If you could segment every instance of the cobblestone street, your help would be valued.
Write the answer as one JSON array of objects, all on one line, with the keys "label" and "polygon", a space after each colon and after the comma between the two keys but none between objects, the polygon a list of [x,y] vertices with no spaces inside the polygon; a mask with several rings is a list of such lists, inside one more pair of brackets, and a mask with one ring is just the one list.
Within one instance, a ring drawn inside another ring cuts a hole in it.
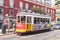
[{"label": "cobblestone street", "polygon": [[60,40],[60,30],[56,30],[52,31],[44,32],[40,33],[42,32],[34,34],[29,34],[21,36],[19,36],[15,34],[3,36],[0,37],[0,40]]}]

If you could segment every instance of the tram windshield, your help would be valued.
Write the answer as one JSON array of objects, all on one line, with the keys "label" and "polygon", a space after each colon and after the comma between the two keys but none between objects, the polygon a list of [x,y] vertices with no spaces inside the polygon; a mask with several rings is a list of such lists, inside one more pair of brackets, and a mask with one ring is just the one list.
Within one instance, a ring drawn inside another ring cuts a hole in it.
[{"label": "tram windshield", "polygon": [[17,20],[18,18],[18,22],[23,23],[27,22],[26,21],[26,17],[24,16],[18,16]]},{"label": "tram windshield", "polygon": [[21,16],[21,23],[25,23],[26,19],[26,17],[25,16]]},{"label": "tram windshield", "polygon": [[31,18],[33,17],[27,16],[18,16],[17,20],[18,18],[18,22],[23,23],[31,23]]}]

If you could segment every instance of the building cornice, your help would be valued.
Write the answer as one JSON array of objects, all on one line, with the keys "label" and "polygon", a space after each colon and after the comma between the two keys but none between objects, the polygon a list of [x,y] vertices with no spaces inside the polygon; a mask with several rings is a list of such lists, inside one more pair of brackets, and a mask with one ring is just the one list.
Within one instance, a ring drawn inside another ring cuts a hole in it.
[{"label": "building cornice", "polygon": [[24,1],[32,3],[43,6],[54,9],[57,9],[54,7],[50,7],[43,4],[38,3],[34,1],[32,1],[24,0]]}]

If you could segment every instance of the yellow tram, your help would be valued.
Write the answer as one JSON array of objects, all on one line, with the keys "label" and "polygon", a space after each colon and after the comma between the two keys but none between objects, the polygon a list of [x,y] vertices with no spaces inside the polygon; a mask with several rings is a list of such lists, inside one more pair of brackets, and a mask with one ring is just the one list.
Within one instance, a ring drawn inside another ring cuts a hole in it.
[{"label": "yellow tram", "polygon": [[35,14],[28,12],[19,12],[16,17],[17,20],[16,25],[16,33],[23,33],[35,31],[41,30],[50,29],[50,25],[49,25],[51,22],[51,17],[47,15],[43,15],[36,13]]}]

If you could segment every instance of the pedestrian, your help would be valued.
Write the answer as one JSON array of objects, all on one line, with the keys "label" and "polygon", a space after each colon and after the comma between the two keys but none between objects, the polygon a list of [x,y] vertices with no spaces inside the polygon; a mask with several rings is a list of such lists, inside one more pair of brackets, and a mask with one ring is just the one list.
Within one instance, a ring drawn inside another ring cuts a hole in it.
[{"label": "pedestrian", "polygon": [[16,23],[14,21],[13,26],[14,32],[15,34],[16,28]]},{"label": "pedestrian", "polygon": [[6,29],[8,26],[8,20],[5,18],[4,17],[3,24],[1,27],[2,27],[2,33],[5,34],[6,33]]},{"label": "pedestrian", "polygon": [[0,22],[0,29],[2,25],[2,22]]},{"label": "pedestrian", "polygon": [[45,24],[45,29],[47,27],[48,23],[46,21]]},{"label": "pedestrian", "polygon": [[7,29],[8,27],[8,32],[9,34],[10,26],[9,19],[7,18],[4,19],[4,24]]},{"label": "pedestrian", "polygon": [[13,28],[13,21],[11,20],[9,20],[9,24],[11,29]]}]

